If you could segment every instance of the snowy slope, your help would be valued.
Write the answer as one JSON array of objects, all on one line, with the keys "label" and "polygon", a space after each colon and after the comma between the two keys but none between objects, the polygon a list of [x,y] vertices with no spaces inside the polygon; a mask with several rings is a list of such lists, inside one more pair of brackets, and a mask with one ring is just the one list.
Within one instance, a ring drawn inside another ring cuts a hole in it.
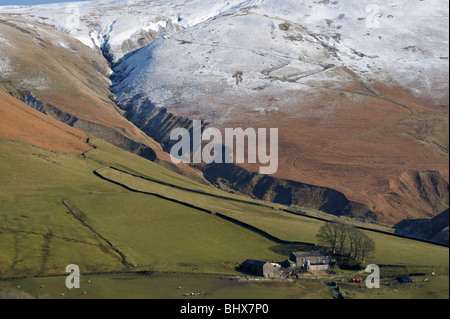
[{"label": "snowy slope", "polygon": [[[421,2],[385,1],[386,5],[378,7],[377,19],[369,23],[366,10],[371,1],[346,1],[343,7],[338,2],[320,1],[311,6],[311,1],[286,1],[248,1],[212,19],[160,39],[149,46],[122,60],[116,69],[117,79],[115,89],[120,105],[138,95],[147,97],[157,106],[176,109],[179,114],[190,114],[194,111],[202,113],[211,121],[224,118],[231,112],[225,105],[255,108],[263,111],[272,110],[294,111],[297,115],[320,116],[335,106],[331,104],[312,114],[297,104],[297,108],[292,108],[292,101],[301,100],[303,105],[314,103],[318,87],[331,87],[342,88],[356,79],[342,70],[351,71],[362,82],[379,82],[408,89],[414,95],[432,100],[436,103],[444,103],[448,96],[448,8],[445,1]],[[236,84],[235,72],[243,72],[243,82]]]},{"label": "snowy slope", "polygon": [[111,60],[116,61],[124,55],[149,43],[159,37],[176,32],[182,28],[186,28],[211,18],[241,2],[237,0],[224,1],[216,0],[208,0],[207,2],[200,0],[193,1],[165,0],[148,1],[142,0],[120,0],[114,1],[99,0],[84,2],[62,3],[35,6],[20,6],[0,7],[0,13],[17,13],[24,17],[52,25],[65,31],[91,48],[102,48],[110,56]]},{"label": "snowy slope", "polygon": [[[56,26],[64,30],[90,47],[101,49],[110,60],[118,62],[124,55],[162,38],[154,46],[164,46],[156,51],[177,50],[175,41],[185,39],[190,42],[182,48],[189,49],[193,46],[190,56],[185,49],[176,54],[172,53],[166,58],[176,57],[169,64],[176,70],[184,66],[186,58],[198,56],[200,64],[208,51],[202,43],[213,46],[216,55],[230,56],[230,51],[239,56],[231,62],[223,61],[229,67],[226,71],[243,69],[242,63],[254,72],[246,75],[246,84],[265,85],[258,74],[271,68],[258,65],[266,58],[265,63],[274,67],[287,66],[271,74],[284,78],[288,75],[302,75],[314,73],[325,64],[343,65],[362,77],[387,83],[391,81],[411,90],[414,94],[441,101],[446,95],[448,70],[448,3],[444,0],[405,1],[399,0],[370,1],[290,0],[232,0],[228,1],[212,0],[158,0],[154,1],[132,0],[96,1],[65,3],[27,7],[0,7],[0,12],[13,13]],[[212,65],[210,58],[205,70],[196,70],[205,76],[216,76],[220,69]],[[287,21],[294,26],[289,30],[280,30],[279,25]],[[323,59],[324,47],[337,61],[329,58]],[[245,58],[257,63],[253,66],[244,63]],[[153,89],[154,85],[150,83],[148,87],[144,85],[141,90]],[[318,45],[317,56],[310,50]],[[276,56],[261,55],[262,50]],[[215,63],[223,66],[219,56]],[[300,56],[304,57],[303,62],[298,62]],[[156,61],[150,61],[150,69]],[[253,54],[257,55],[255,62]]]}]

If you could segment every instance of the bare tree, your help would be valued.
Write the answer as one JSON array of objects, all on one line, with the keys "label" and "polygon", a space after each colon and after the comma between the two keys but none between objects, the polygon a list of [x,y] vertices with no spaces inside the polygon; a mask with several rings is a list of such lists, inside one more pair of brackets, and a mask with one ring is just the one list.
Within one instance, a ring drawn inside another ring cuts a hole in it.
[{"label": "bare tree", "polygon": [[327,222],[329,223],[324,224],[319,230],[318,234],[316,236],[318,239],[320,244],[324,246],[329,247],[331,252],[334,254],[336,253],[336,247],[338,243],[338,227],[339,229],[338,223],[331,222]]},{"label": "bare tree", "polygon": [[348,235],[349,243],[349,256],[352,258],[356,260],[358,259],[359,248],[358,244],[361,238],[361,231],[353,227],[351,227],[351,228]]},{"label": "bare tree", "polygon": [[355,260],[360,260],[364,263],[366,259],[375,249],[375,243],[370,237],[360,230],[351,225],[335,222],[328,222],[321,227],[317,235],[316,235],[319,241],[319,244],[329,248],[332,253],[342,255],[348,249],[349,257]]},{"label": "bare tree", "polygon": [[358,246],[358,250],[361,258],[361,262],[364,263],[367,256],[374,252],[375,250],[375,245],[374,241],[370,237],[365,234],[361,232],[360,238],[357,244]]},{"label": "bare tree", "polygon": [[337,227],[337,242],[336,249],[338,254],[342,255],[344,252],[346,248],[348,239],[349,239],[349,234],[352,230],[352,226],[351,226],[347,224],[342,224],[338,223],[336,227]]}]

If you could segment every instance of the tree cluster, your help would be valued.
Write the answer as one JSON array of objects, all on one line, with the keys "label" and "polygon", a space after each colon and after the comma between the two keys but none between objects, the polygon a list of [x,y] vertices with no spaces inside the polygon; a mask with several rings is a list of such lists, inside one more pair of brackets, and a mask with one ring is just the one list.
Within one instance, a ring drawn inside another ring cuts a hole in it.
[{"label": "tree cluster", "polygon": [[361,261],[363,264],[369,255],[375,251],[375,242],[363,232],[355,227],[347,224],[332,222],[328,222],[321,227],[317,235],[316,235],[320,244],[328,248],[332,254],[347,255],[355,260]]}]

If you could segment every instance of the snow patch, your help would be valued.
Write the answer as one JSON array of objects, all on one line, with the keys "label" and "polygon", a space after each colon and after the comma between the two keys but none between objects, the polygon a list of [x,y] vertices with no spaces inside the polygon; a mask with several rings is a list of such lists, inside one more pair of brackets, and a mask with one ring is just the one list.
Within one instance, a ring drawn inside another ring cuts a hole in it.
[{"label": "snow patch", "polygon": [[13,70],[9,59],[7,57],[3,56],[1,57],[0,58],[0,76],[4,78],[5,78],[12,74],[12,70]]},{"label": "snow patch", "polygon": [[14,47],[12,48],[16,47],[6,38],[0,34],[0,44],[9,46],[10,47]]}]

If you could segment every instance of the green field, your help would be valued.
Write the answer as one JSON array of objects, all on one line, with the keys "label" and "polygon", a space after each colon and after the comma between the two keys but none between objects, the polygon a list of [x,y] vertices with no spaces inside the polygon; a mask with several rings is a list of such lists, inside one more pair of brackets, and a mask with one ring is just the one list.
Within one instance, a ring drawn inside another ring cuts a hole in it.
[{"label": "green field", "polygon": [[[404,238],[394,237],[390,235],[369,231],[363,231],[376,242],[376,250],[374,254],[368,258],[368,262],[380,264],[411,265],[421,265],[444,266],[449,266],[449,253],[448,248]],[[255,226],[285,240],[311,242],[318,244],[315,236],[323,222],[306,217],[275,211],[268,213],[261,214],[253,211],[244,213],[240,212],[226,214],[234,218]]]},{"label": "green field", "polygon": [[[134,190],[156,194],[179,201],[191,204],[209,211],[226,215],[262,230],[282,240],[318,244],[315,236],[323,222],[318,220],[277,210],[269,207],[240,202],[233,199],[219,201],[213,196],[188,192],[171,187],[162,185],[111,169],[106,168],[99,171],[102,176],[125,185]],[[390,235],[368,231],[364,231],[375,241],[377,249],[375,253],[368,261],[381,264],[416,265],[448,265],[449,259],[448,249],[439,246],[403,238],[394,237]]]},{"label": "green field", "polygon": [[381,283],[380,289],[366,289],[363,284],[355,284],[349,283],[340,285],[340,289],[341,291],[347,299],[449,299],[449,280],[448,275],[443,275],[433,276],[427,275],[425,276],[410,276],[414,283],[400,283],[385,281]]},{"label": "green field", "polygon": [[[268,283],[239,282],[221,278],[228,275],[242,275],[234,268],[247,258],[279,262],[286,260],[290,251],[303,248],[302,243],[318,244],[315,235],[323,222],[312,218],[291,214],[247,197],[229,194],[207,185],[193,181],[137,156],[112,146],[102,140],[94,139],[89,142],[97,148],[81,156],[52,152],[25,144],[4,140],[0,141],[0,278],[0,286],[13,290],[17,286],[34,297],[97,298],[179,298],[179,285],[189,290],[206,290],[211,293],[202,297],[223,298],[331,298],[330,290],[320,281],[304,280],[300,282]],[[420,266],[439,266],[440,278],[446,278],[447,285],[431,280],[416,290],[398,294],[399,299],[425,295],[437,297],[448,296],[448,248],[378,233],[366,231],[376,244],[376,251],[368,262],[380,264]],[[91,276],[92,284],[86,285],[86,295],[64,292],[64,276],[49,277],[49,275],[64,275],[67,264],[78,264],[84,277]],[[355,298],[389,296],[390,287],[384,295],[348,293]],[[152,276],[143,276],[132,273],[143,270],[153,272]],[[296,244],[283,243],[279,240],[299,242]],[[229,221],[224,216],[232,218],[240,223]],[[106,274],[125,271],[129,274]],[[204,282],[204,288],[195,285]]]},{"label": "green field", "polygon": [[[332,290],[325,285],[324,280],[302,280],[278,282],[261,282],[249,281],[223,276],[187,274],[154,274],[150,275],[138,274],[106,274],[102,275],[87,275],[81,277],[80,289],[68,290],[65,285],[65,277],[60,276],[19,279],[0,281],[0,285],[7,293],[16,298],[64,299],[183,299],[187,301],[199,299],[254,299],[331,299],[335,297]],[[340,291],[346,299],[449,299],[449,282],[448,275],[423,275],[419,276],[411,276],[413,283],[401,284],[390,281],[382,281],[380,289],[367,289],[363,283],[339,283]],[[191,293],[203,293],[196,295],[191,295]]]},{"label": "green field", "polygon": [[70,200],[76,210],[86,215],[86,222],[102,234],[108,234],[108,238],[120,250],[126,255],[128,261],[136,267],[164,271],[194,271],[210,273],[235,273],[234,268],[246,259],[283,260],[287,257],[277,254],[271,249],[276,247],[275,243],[250,231],[212,215],[165,200],[146,195],[132,193],[128,194],[97,194],[87,197],[76,197]]},{"label": "green field", "polygon": [[[5,282],[0,282],[8,292],[18,295],[22,294],[29,298],[82,299],[92,298],[99,299],[107,298],[118,299],[124,298],[131,299],[183,299],[187,300],[206,299],[297,299],[301,298],[316,299],[332,299],[332,295],[329,289],[317,280],[311,280],[300,284],[292,282],[264,282],[240,281],[226,277],[189,274],[155,274],[151,275],[119,274],[106,274],[108,275],[84,276],[81,279],[80,289],[73,289],[69,291],[65,286],[65,277],[51,277],[31,278],[19,280],[12,280]],[[189,293],[205,293],[197,296],[183,296]]]}]

